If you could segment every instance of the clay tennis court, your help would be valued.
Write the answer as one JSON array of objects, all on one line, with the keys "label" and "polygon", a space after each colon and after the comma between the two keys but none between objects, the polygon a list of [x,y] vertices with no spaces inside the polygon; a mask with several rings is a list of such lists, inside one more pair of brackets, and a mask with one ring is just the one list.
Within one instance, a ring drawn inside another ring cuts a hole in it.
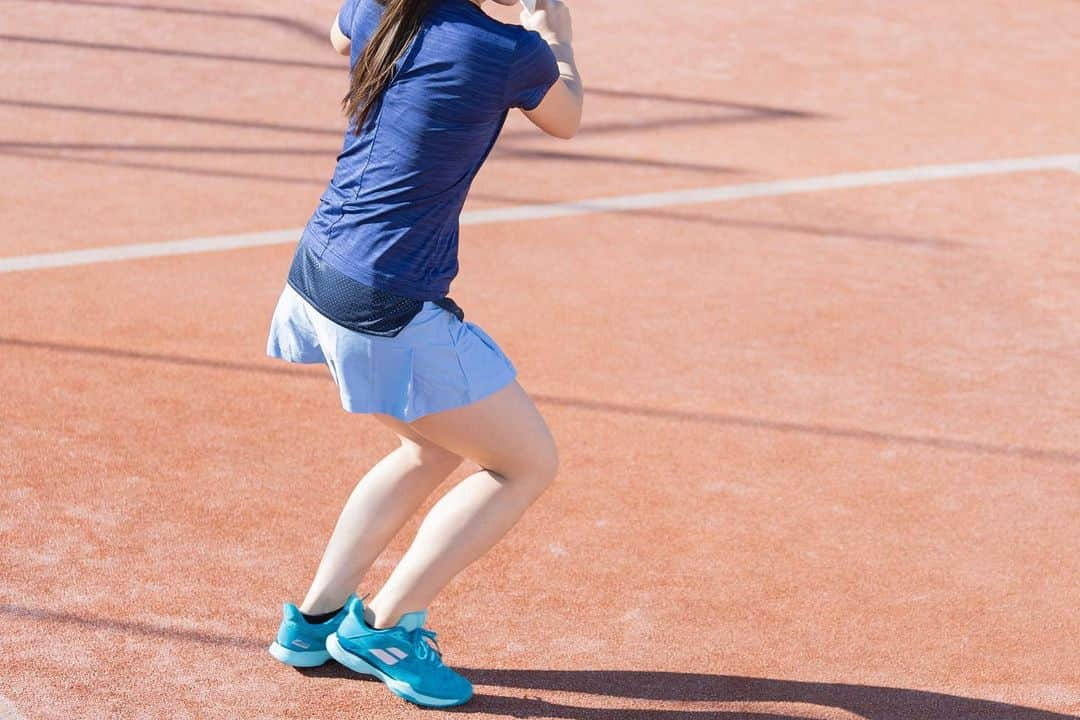
[{"label": "clay tennis court", "polygon": [[[461,268],[452,295],[509,353],[561,444],[561,478],[495,550],[456,579],[430,611],[448,660],[477,683],[476,699],[456,712],[420,711],[334,664],[297,672],[267,655],[284,600],[299,601],[346,495],[365,470],[394,446],[393,436],[372,419],[344,414],[326,368],[298,368],[264,358],[265,333],[300,231],[330,176],[345,121],[338,110],[348,73],[325,39],[335,3],[234,0],[7,0],[0,15],[0,660],[0,719],[391,719],[465,714],[486,718],[801,720],[1060,720],[1080,715],[1080,97],[1076,75],[1080,6],[1072,1],[914,2],[737,0],[723,3],[575,2],[576,47],[588,94],[585,128],[571,143],[546,138],[517,116],[474,186],[462,229]],[[414,521],[393,544],[360,591],[377,588],[411,538]]]}]

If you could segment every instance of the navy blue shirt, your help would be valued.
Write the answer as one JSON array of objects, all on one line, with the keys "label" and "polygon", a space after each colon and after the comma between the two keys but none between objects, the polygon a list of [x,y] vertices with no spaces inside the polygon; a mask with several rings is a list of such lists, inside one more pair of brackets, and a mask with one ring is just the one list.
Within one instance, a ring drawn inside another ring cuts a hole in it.
[{"label": "navy blue shirt", "polygon": [[[347,131],[334,176],[303,233],[302,244],[322,261],[348,277],[372,288],[423,301],[444,298],[457,271],[459,216],[472,181],[498,137],[510,108],[534,109],[560,76],[552,50],[537,33],[492,19],[469,0],[436,0],[415,38],[398,63],[395,77],[358,132]],[[339,13],[340,30],[352,40],[351,62],[355,64],[378,23],[384,7],[375,0],[346,0]]]}]

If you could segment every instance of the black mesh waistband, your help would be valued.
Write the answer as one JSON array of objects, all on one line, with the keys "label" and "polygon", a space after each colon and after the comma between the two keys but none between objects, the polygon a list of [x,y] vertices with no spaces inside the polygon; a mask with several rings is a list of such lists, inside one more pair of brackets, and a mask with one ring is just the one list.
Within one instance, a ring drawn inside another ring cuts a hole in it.
[{"label": "black mesh waistband", "polygon": [[[377,336],[394,337],[422,310],[423,301],[405,297],[371,287],[347,276],[318,258],[301,242],[297,248],[288,277],[288,284],[328,319],[351,330]],[[452,299],[446,297],[433,301],[436,305],[453,314],[460,320],[464,320],[464,312]]]}]

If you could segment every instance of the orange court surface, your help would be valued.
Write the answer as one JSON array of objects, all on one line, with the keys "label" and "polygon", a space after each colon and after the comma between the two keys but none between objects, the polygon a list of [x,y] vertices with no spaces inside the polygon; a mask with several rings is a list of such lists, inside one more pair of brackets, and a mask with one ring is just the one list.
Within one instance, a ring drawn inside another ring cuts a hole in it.
[{"label": "orange court surface", "polygon": [[[328,720],[451,717],[593,720],[1064,720],[1080,714],[1080,6],[1068,0],[573,1],[578,62],[587,88],[585,126],[571,142],[548,139],[517,114],[475,184],[463,218],[460,273],[451,296],[506,349],[560,443],[560,478],[494,551],[460,575],[430,609],[447,661],[476,682],[476,698],[456,711],[421,711],[335,664],[298,672],[267,655],[285,601],[300,601],[340,508],[357,479],[396,442],[377,421],[343,412],[326,367],[296,367],[264,357],[267,327],[299,234],[329,178],[341,140],[347,65],[326,39],[337,5],[326,0],[3,0],[0,28],[0,719]],[[413,521],[381,558],[360,591],[377,588],[412,536]],[[510,21],[514,8],[487,8]]]}]

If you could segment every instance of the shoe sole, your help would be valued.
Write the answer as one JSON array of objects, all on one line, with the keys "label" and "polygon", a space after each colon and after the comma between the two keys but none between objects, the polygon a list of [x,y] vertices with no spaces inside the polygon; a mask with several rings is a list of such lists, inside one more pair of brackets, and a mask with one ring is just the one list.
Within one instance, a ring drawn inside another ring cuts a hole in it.
[{"label": "shoe sole", "polygon": [[274,658],[283,663],[295,667],[319,667],[329,661],[331,657],[327,651],[296,651],[286,648],[275,641],[269,647],[269,652]]},{"label": "shoe sole", "polygon": [[436,708],[456,706],[466,703],[472,696],[461,699],[453,699],[437,698],[425,695],[414,690],[408,683],[392,678],[364,660],[359,656],[343,648],[339,642],[335,632],[326,639],[326,647],[330,656],[344,666],[357,673],[374,677],[380,680],[396,695],[419,706]]}]

